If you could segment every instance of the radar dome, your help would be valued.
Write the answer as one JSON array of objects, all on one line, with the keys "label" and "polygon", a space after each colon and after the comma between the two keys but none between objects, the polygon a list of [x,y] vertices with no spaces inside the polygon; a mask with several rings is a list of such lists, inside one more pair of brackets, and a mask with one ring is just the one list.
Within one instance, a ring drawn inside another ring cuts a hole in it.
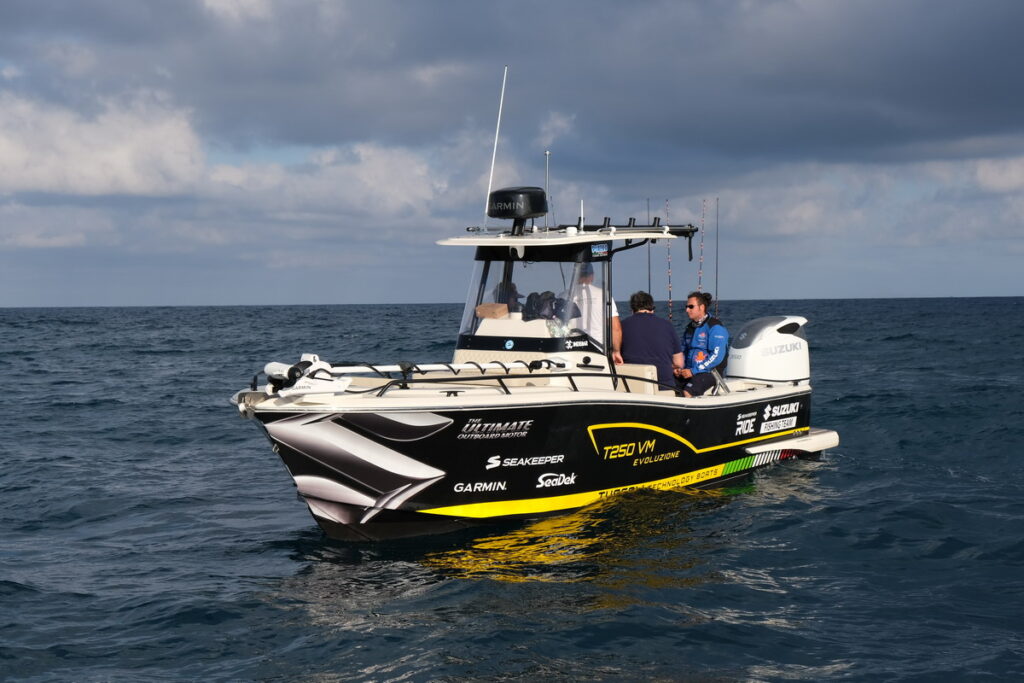
[{"label": "radar dome", "polygon": [[490,218],[511,219],[518,221],[544,216],[548,210],[546,195],[543,189],[538,187],[511,187],[493,191],[489,196],[487,213]]}]

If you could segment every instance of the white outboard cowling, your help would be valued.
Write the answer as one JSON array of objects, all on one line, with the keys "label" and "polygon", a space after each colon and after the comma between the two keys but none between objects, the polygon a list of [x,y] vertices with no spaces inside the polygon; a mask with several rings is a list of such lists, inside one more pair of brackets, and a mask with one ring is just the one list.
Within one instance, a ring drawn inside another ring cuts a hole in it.
[{"label": "white outboard cowling", "polygon": [[727,377],[769,382],[809,383],[810,374],[809,351],[804,329],[807,319],[799,316],[769,316],[755,319],[745,324],[731,340],[728,358]]}]

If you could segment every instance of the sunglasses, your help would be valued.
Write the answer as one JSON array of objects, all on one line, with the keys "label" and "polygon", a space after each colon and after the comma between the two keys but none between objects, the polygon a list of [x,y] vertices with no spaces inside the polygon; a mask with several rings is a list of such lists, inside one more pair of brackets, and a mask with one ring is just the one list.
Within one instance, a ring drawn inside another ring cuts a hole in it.
[{"label": "sunglasses", "polygon": [[689,304],[687,306],[686,304],[686,309],[694,309],[698,306],[697,305]]}]

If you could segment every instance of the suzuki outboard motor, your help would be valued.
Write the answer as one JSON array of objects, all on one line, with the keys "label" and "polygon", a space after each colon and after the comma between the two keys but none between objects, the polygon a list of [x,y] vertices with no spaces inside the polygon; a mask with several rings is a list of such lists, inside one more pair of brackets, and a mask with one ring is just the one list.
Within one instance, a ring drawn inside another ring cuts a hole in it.
[{"label": "suzuki outboard motor", "polygon": [[807,320],[799,316],[769,316],[747,322],[731,340],[728,358],[727,377],[760,381],[808,384],[810,376],[809,352],[804,330]]}]

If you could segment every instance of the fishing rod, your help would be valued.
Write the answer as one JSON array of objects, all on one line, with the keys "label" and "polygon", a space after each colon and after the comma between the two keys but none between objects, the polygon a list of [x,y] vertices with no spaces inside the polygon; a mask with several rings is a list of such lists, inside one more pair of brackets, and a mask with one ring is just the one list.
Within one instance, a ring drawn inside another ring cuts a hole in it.
[{"label": "fishing rod", "polygon": [[[672,240],[666,240],[667,260],[667,277],[668,299],[667,305],[668,307],[668,318],[671,323],[673,316],[672,283],[672,261],[671,244]],[[666,224],[670,224],[669,215],[669,203],[667,198],[665,201],[665,218]],[[692,259],[692,251],[691,256]]]},{"label": "fishing rod", "polygon": [[716,217],[715,246],[715,317],[718,317],[719,313],[719,255],[719,197],[716,196]]},{"label": "fishing rod", "polygon": [[[651,281],[651,274],[652,270],[651,265],[651,243],[647,242],[647,263],[648,285],[647,291],[649,294],[652,290]],[[650,197],[646,199],[647,206],[647,223],[649,226],[651,222],[650,215]],[[667,216],[666,218],[666,223],[668,223]]]},{"label": "fishing rod", "polygon": [[700,229],[700,234],[701,236],[699,248],[698,279],[697,291],[702,293],[702,281],[704,254],[705,212],[706,214],[706,199],[702,199],[702,205]]}]

